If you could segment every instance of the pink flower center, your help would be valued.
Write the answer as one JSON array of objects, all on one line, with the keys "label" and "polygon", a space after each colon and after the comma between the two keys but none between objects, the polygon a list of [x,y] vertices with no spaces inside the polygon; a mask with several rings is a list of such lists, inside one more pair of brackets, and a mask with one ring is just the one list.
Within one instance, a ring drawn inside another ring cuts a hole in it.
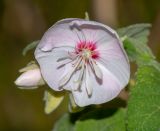
[{"label": "pink flower center", "polygon": [[82,41],[78,43],[76,47],[76,53],[81,55],[83,58],[87,59],[91,58],[95,59],[99,58],[99,54],[97,50],[96,52],[97,46],[96,48],[96,43],[95,43],[91,41],[86,42],[88,41]]},{"label": "pink flower center", "polygon": [[[75,51],[70,53],[69,51],[69,59],[72,60],[68,62],[71,63],[72,67],[72,68],[67,71],[69,72],[65,74],[62,78],[59,83],[59,86],[62,87],[67,84],[73,75],[78,71],[79,71],[79,75],[77,78],[77,80],[74,80],[73,85],[74,83],[74,87],[73,90],[77,91],[78,89],[79,91],[82,86],[83,82],[85,83],[85,87],[88,95],[90,98],[92,94],[92,88],[90,79],[90,75],[91,71],[93,71],[95,76],[100,79],[104,78],[103,77],[103,74],[100,67],[99,66],[96,61],[99,57],[100,58],[99,52],[97,50],[96,43],[91,41],[82,41],[78,42],[75,48]],[[67,59],[68,57],[63,57],[57,61]],[[61,64],[64,65],[64,64],[65,63]]]}]

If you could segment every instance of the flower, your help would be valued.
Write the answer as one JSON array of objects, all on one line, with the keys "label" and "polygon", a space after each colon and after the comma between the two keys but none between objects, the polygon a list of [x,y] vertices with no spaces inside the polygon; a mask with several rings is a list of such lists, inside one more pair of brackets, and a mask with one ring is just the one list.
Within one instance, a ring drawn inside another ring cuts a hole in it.
[{"label": "flower", "polygon": [[104,103],[111,100],[117,96],[120,92],[127,84],[129,80],[130,72],[130,68],[127,56],[124,50],[120,39],[115,31],[109,27],[103,24],[97,22],[74,18],[64,19],[56,23],[45,33],[37,47],[35,51],[35,57],[38,62],[39,63],[42,75],[47,84],[55,91],[60,91],[64,89],[69,91],[72,93],[74,100],[77,105],[81,107],[92,104],[99,104]]},{"label": "flower", "polygon": [[42,78],[41,73],[39,68],[34,68],[36,69],[31,69],[24,72],[16,79],[15,83],[18,87],[19,85],[19,88],[26,89],[32,89],[36,88],[41,85],[44,85],[44,82]]}]

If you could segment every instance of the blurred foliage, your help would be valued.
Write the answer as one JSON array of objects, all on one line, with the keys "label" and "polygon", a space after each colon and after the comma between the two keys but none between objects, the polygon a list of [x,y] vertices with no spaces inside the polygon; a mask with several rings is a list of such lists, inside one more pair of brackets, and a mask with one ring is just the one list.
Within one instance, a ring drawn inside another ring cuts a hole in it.
[{"label": "blurred foliage", "polygon": [[135,23],[148,22],[153,22],[153,21],[158,13],[159,9],[160,1],[158,0],[151,1],[147,0],[138,0],[130,1],[124,0],[120,0],[118,1],[119,5],[119,15],[120,13],[119,17],[120,25],[127,25]]},{"label": "blurred foliage", "polygon": [[78,2],[77,0],[58,0],[60,1],[52,0],[47,0],[45,1],[33,0],[38,3],[40,7],[43,11],[45,17],[47,21],[51,25],[55,22],[61,19],[68,18],[76,18],[74,17],[80,18],[84,18],[84,12],[87,11],[88,11],[89,5],[89,1],[87,0],[82,0]]}]

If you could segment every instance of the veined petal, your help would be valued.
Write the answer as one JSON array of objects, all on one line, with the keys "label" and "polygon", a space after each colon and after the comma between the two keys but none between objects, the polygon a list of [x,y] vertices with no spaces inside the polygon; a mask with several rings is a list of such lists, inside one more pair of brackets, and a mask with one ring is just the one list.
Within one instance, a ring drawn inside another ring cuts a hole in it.
[{"label": "veined petal", "polygon": [[84,20],[75,20],[71,22],[71,25],[76,25],[80,28],[82,33],[85,37],[86,41],[94,41],[96,44],[97,49],[95,50],[99,52],[100,60],[96,59],[99,61],[104,64],[105,67],[112,73],[114,74],[124,87],[127,84],[130,76],[130,68],[128,58],[125,52],[121,42],[117,34],[114,30],[107,26],[97,22]]},{"label": "veined petal", "polygon": [[125,86],[128,82],[130,75],[130,70],[128,58],[125,52],[121,42],[117,34],[114,30],[107,26],[97,22],[91,21],[89,21],[75,20],[70,23],[72,24],[76,24],[80,28],[84,35],[87,41],[93,41],[95,42],[97,47],[96,51],[98,51],[99,52],[100,60],[97,61],[99,61],[104,64],[104,65],[109,71],[115,75],[122,85],[123,86]]},{"label": "veined petal", "polygon": [[75,72],[79,65],[81,61],[81,59],[78,59],[77,61],[71,70],[68,70],[67,74],[64,75],[64,78],[63,76],[59,83],[59,85],[60,87],[66,84],[72,76],[74,72]]},{"label": "veined petal", "polygon": [[59,21],[53,25],[53,26],[48,29],[40,41],[39,46],[38,44],[38,48],[39,48],[43,51],[50,51],[54,48],[57,47],[66,46],[75,47],[76,43],[81,39],[83,38],[83,37],[80,31],[76,28],[72,28],[69,23],[70,22],[74,20],[77,20],[73,18],[71,19],[66,19]]},{"label": "veined petal", "polygon": [[87,42],[88,41],[95,41],[95,42],[99,40],[107,39],[108,40],[113,39],[113,37],[118,37],[117,33],[111,28],[105,25],[94,21],[90,21],[81,19],[76,19],[72,21],[71,20],[70,25],[76,25],[81,31],[84,36],[85,36]]},{"label": "veined petal", "polygon": [[[82,19],[75,19],[69,23],[71,24],[69,25],[77,25],[82,28],[93,28],[93,29],[96,28],[99,29],[97,28],[101,29],[100,28],[103,30],[105,30],[109,33],[116,34],[116,32],[111,28],[110,27],[103,24],[95,21],[91,21]],[[95,27],[94,28],[93,27],[94,25]]]},{"label": "veined petal", "polygon": [[90,74],[91,86],[93,88],[92,90],[92,94],[90,98],[86,90],[85,83],[82,83],[81,91],[72,91],[73,96],[76,104],[81,107],[86,106],[92,104],[101,104],[109,101],[116,97],[120,92],[123,87],[120,84],[116,77],[106,69],[103,65],[99,64],[98,66],[101,68],[103,75],[103,80],[101,81],[96,81],[93,73]]},{"label": "veined petal", "polygon": [[[58,60],[62,58],[63,57],[68,56],[68,52],[66,50],[66,48],[60,48],[60,49],[58,48],[51,51],[46,52],[42,51],[40,50],[42,49],[37,48],[35,52],[35,57],[38,62],[40,66],[41,72],[44,79],[51,88],[58,91],[63,89],[60,89],[59,86],[59,82],[62,75],[64,71],[65,65],[61,67],[60,66]],[[70,51],[72,51],[72,48],[68,48],[67,50]]]},{"label": "veined petal", "polygon": [[[38,46],[40,48],[44,51],[48,51],[53,49],[55,47],[66,46],[70,46],[74,47],[75,45],[78,41],[93,40],[97,41],[98,39],[103,37],[107,39],[110,39],[112,35],[117,37],[118,36],[114,30],[109,27],[105,25],[94,21],[90,21],[81,19],[73,18],[69,18],[71,19],[64,19],[56,23],[51,27],[49,28],[42,38]],[[104,35],[105,33],[105,37]]]},{"label": "veined petal", "polygon": [[121,48],[121,44],[118,40],[114,40],[112,41],[103,43],[97,47],[97,50],[99,50],[100,56],[100,57],[97,61],[104,65],[105,69],[106,68],[118,79],[122,86],[126,86],[127,82],[128,83],[130,75],[130,67],[126,53],[124,52],[122,46]]}]

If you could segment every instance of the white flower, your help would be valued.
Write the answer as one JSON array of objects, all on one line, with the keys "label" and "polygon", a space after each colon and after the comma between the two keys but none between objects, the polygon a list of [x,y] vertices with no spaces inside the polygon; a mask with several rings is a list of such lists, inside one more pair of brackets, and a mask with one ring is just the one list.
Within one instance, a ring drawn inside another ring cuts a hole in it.
[{"label": "white flower", "polygon": [[40,69],[38,68],[34,68],[36,69],[32,69],[24,72],[19,76],[15,82],[15,84],[21,88],[26,89],[30,89],[37,88],[39,86],[44,84],[44,83],[41,76]]},{"label": "white flower", "polygon": [[116,97],[129,81],[130,72],[130,68],[126,54],[122,46],[122,44],[118,36],[114,30],[109,27],[97,22],[80,19],[66,19],[59,21],[48,30],[44,35],[36,49],[35,53],[35,57],[39,64],[41,69],[42,75],[47,84],[54,90],[59,91],[64,89],[69,90],[72,94],[76,104],[81,107],[92,104],[100,104],[111,100]]}]

